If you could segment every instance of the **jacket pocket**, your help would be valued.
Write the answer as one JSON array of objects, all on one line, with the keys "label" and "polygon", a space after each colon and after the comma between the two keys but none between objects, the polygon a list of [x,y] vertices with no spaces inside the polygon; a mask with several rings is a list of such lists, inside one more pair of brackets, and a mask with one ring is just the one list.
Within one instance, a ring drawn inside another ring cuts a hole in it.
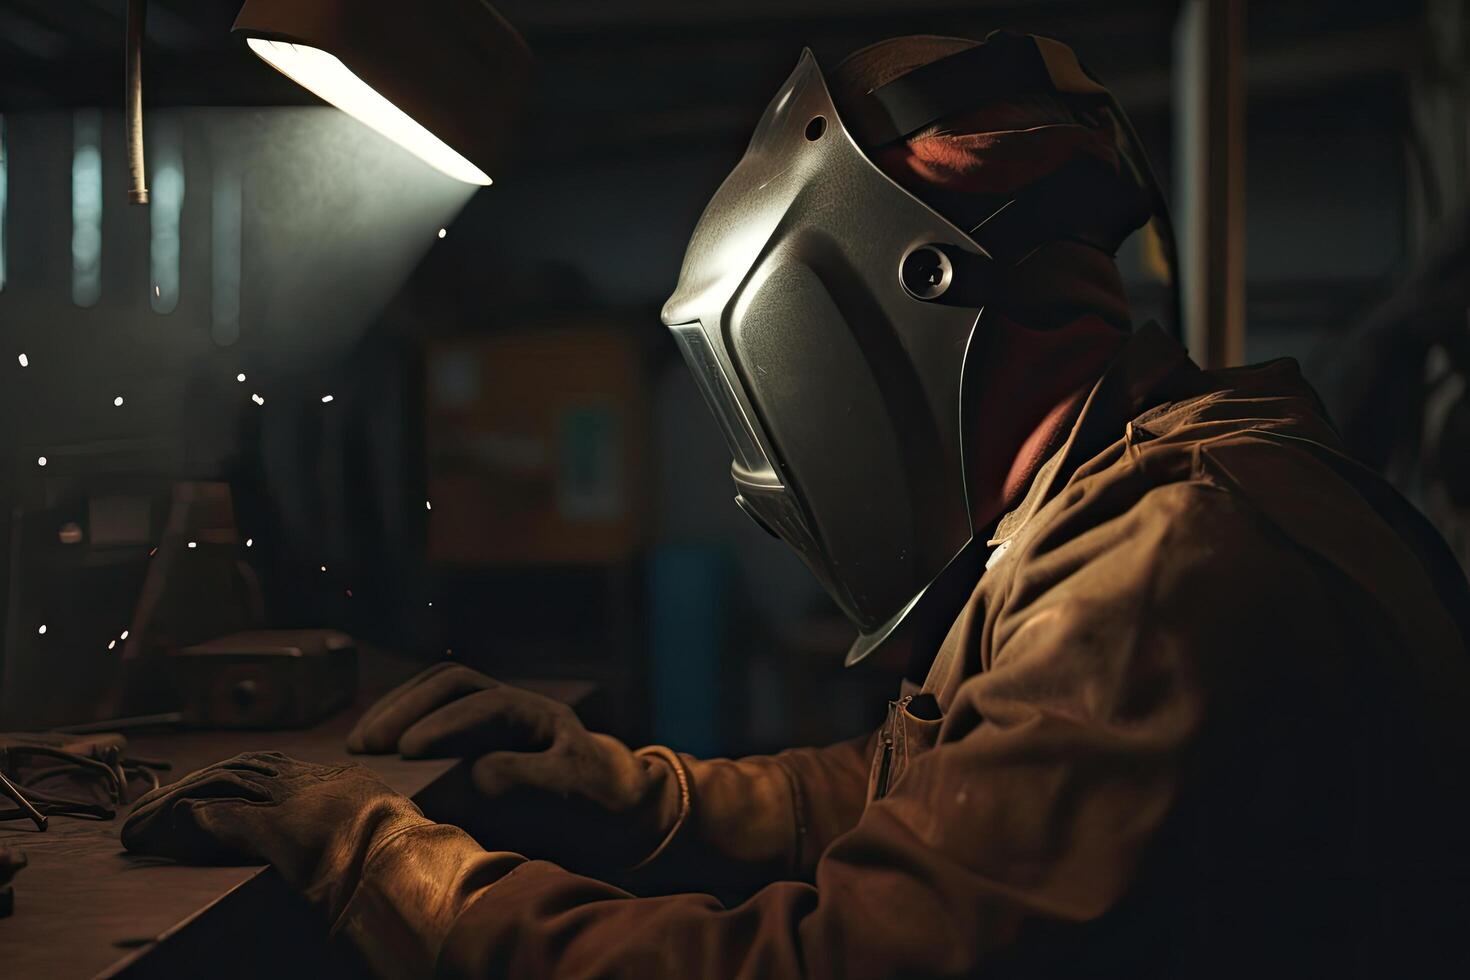
[{"label": "jacket pocket", "polygon": [[867,798],[868,804],[883,797],[886,793],[891,781],[891,770],[894,760],[896,717],[899,706],[906,698],[899,701],[890,701],[885,719],[879,730],[876,746],[871,764]]},{"label": "jacket pocket", "polygon": [[901,778],[911,760],[933,748],[937,741],[943,717],[932,694],[922,693],[890,701],[886,719],[880,731],[870,775],[868,802],[884,798]]}]

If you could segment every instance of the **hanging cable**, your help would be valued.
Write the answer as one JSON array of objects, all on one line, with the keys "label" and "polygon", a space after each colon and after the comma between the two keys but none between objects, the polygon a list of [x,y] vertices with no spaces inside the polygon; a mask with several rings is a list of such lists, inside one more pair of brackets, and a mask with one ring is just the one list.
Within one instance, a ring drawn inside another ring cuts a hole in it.
[{"label": "hanging cable", "polygon": [[142,74],[141,57],[146,18],[146,0],[128,0],[125,81],[125,113],[129,166],[129,201],[135,204],[147,204],[149,199],[145,176],[144,149],[142,118]]}]

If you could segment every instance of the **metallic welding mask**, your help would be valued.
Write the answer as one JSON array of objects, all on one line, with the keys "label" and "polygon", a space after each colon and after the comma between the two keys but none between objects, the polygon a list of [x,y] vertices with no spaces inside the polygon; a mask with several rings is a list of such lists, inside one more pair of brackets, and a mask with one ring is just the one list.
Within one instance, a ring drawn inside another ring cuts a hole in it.
[{"label": "metallic welding mask", "polygon": [[676,290],[661,312],[729,443],[737,504],[758,523],[795,549],[861,634],[847,658],[851,664],[894,637],[928,599],[945,592],[944,628],[979,573],[979,553],[967,498],[964,455],[975,434],[962,432],[961,391],[994,263],[974,239],[883,174],[859,147],[836,110],[816,60],[809,50],[763,114],[744,156],[711,200],[692,235]]}]

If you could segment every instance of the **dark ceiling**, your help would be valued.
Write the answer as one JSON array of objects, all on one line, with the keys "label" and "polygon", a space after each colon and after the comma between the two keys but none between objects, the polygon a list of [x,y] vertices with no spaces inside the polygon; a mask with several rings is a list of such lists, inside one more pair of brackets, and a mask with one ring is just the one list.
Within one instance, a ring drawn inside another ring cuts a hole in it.
[{"label": "dark ceiling", "polygon": [[[1093,70],[1143,104],[1166,99],[1170,44],[1177,3],[1169,0],[809,0],[505,0],[496,5],[527,37],[541,64],[542,103],[564,117],[558,129],[580,128],[625,138],[730,126],[744,121],[805,45],[828,61],[878,38],[913,32],[977,36],[1000,26],[1050,34],[1076,43]],[[0,111],[121,102],[124,0],[0,0]],[[302,104],[311,97],[252,58],[239,39],[228,34],[241,0],[153,0],[148,4],[147,101],[151,104]],[[1399,0],[1277,0],[1250,4],[1251,51],[1276,73],[1360,71],[1402,57],[1402,30],[1420,5]],[[619,124],[637,117],[634,130]]]},{"label": "dark ceiling", "polygon": [[[596,90],[621,94],[623,86],[652,74],[667,82],[662,101],[675,101],[678,94],[709,95],[731,84],[730,69],[778,55],[781,62],[794,61],[799,46],[810,45],[831,56],[876,38],[911,32],[980,35],[1000,25],[1088,37],[1099,71],[1121,61],[1134,68],[1142,52],[1165,57],[1173,4],[1167,0],[1127,0],[1106,5],[1068,0],[990,2],[873,0],[702,0],[698,3],[663,0],[506,0],[495,5],[527,37],[549,75],[573,60],[598,73]],[[0,0],[0,106],[11,111],[120,98],[125,0]],[[296,104],[306,99],[292,86],[262,68],[229,31],[241,0],[150,0],[148,18],[148,99],[155,104]]]},{"label": "dark ceiling", "polygon": [[[1093,70],[1109,82],[1138,117],[1168,106],[1171,39],[1177,3],[1165,0],[782,0],[504,0],[496,5],[526,36],[540,64],[537,110],[525,141],[556,157],[656,150],[666,140],[730,140],[741,138],[804,45],[829,64],[851,50],[884,37],[910,32],[981,36],[998,26],[1044,33],[1072,41]],[[121,103],[125,0],[0,0],[0,112]],[[1251,87],[1309,86],[1348,75],[1399,70],[1411,58],[1416,40],[1407,27],[1420,3],[1401,0],[1273,0],[1248,4]],[[145,101],[151,105],[311,104],[313,97],[257,61],[229,30],[241,0],[150,0],[145,68]]]}]

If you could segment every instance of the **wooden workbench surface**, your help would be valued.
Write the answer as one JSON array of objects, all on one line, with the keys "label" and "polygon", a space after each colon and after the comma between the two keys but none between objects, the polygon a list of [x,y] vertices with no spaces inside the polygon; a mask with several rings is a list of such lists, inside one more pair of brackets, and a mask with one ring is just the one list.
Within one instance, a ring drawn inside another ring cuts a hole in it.
[{"label": "wooden workbench surface", "polygon": [[[0,920],[0,975],[9,980],[62,980],[100,976],[240,976],[263,955],[260,945],[317,945],[325,925],[309,921],[308,912],[273,874],[263,867],[186,867],[126,854],[117,839],[122,818],[107,823],[54,816],[44,834],[22,820],[0,824],[0,843],[24,849],[30,863],[15,879],[15,914]],[[406,761],[394,756],[372,757],[349,756],[343,747],[346,734],[361,709],[359,705],[310,730],[290,732],[200,732],[129,736],[130,752],[141,757],[168,759],[173,765],[169,780],[246,750],[276,750],[307,761],[332,764],[354,760],[376,770],[394,790],[418,798],[457,764],[449,760]],[[273,951],[273,979],[321,971],[324,953],[316,948]],[[534,685],[547,694],[574,703],[592,686],[574,681]],[[338,964],[327,973],[354,972]],[[198,963],[201,954],[215,962]]]}]

